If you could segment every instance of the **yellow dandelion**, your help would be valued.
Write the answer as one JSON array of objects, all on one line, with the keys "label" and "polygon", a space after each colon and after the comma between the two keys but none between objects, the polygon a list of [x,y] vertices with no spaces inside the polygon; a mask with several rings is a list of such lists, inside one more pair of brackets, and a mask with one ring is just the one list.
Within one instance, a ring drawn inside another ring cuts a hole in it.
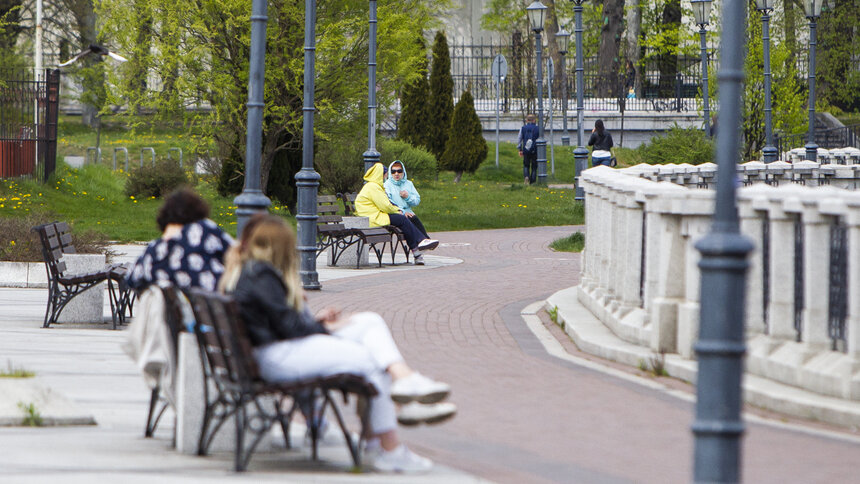
[{"label": "yellow dandelion", "polygon": [[17,243],[13,240],[11,240],[10,243],[10,245],[15,246],[16,244]]}]

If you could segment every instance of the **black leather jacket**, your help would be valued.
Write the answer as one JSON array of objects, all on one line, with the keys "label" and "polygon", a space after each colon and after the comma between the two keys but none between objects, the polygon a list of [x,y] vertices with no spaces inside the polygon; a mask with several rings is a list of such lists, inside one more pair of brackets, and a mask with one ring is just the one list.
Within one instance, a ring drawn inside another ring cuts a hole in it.
[{"label": "black leather jacket", "polygon": [[232,295],[238,304],[240,315],[247,328],[248,334],[254,346],[260,346],[282,340],[299,338],[314,334],[327,333],[324,327],[312,317],[308,311],[298,311],[287,304],[286,298],[287,294],[285,285],[279,272],[270,264],[258,261],[249,261],[243,268],[235,289]]}]

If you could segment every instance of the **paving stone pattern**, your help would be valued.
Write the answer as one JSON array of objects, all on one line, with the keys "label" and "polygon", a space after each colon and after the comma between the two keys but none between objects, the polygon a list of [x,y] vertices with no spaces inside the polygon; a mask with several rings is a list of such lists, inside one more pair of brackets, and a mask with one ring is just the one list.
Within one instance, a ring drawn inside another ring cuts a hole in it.
[{"label": "paving stone pattern", "polygon": [[[551,358],[527,329],[519,313],[527,304],[544,299],[559,289],[579,283],[579,254],[555,253],[546,247],[552,240],[571,234],[572,226],[433,234],[444,243],[433,254],[461,258],[464,263],[427,271],[400,271],[326,282],[322,291],[308,295],[314,309],[333,304],[347,311],[372,310],[382,313],[409,363],[423,372],[451,383],[460,414],[445,425],[404,430],[405,438],[413,448],[440,462],[498,482],[595,482],[687,482],[691,481],[693,440],[689,427],[693,418],[693,405],[660,392]],[[745,482],[849,482],[856,479],[856,461],[860,445],[751,423],[744,439],[743,473]]]}]

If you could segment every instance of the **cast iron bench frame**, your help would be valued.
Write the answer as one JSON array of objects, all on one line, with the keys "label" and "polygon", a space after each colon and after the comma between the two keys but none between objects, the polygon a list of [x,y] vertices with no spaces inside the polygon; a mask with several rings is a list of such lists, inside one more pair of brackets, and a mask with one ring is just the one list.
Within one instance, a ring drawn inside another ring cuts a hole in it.
[{"label": "cast iron bench frame", "polygon": [[111,264],[98,271],[69,274],[62,255],[77,253],[72,241],[68,224],[64,222],[52,222],[32,227],[31,230],[37,233],[40,239],[43,258],[46,267],[48,290],[48,298],[43,328],[47,328],[56,322],[66,305],[77,295],[103,282],[107,282],[112,318],[112,329],[116,329],[117,325],[125,323],[127,309],[130,317],[135,296],[125,282],[127,268],[120,264]]},{"label": "cast iron bench frame", "polygon": [[[356,269],[360,268],[361,252],[365,245],[372,249],[377,258],[379,267],[382,267],[382,256],[386,244],[390,242],[391,236],[385,228],[346,228],[343,223],[343,217],[337,213],[339,209],[337,203],[338,197],[334,195],[318,195],[317,200],[317,256],[327,249],[332,250],[329,265],[335,265],[344,251],[355,245],[356,249]],[[376,246],[381,243],[381,248]]]},{"label": "cast iron bench frame", "polygon": [[[382,227],[388,234],[388,243],[390,248],[392,263],[394,266],[397,247],[399,245],[402,249],[405,255],[406,263],[409,262],[411,252],[408,247],[404,234],[399,228],[393,225],[386,225]],[[358,193],[340,193],[336,196],[341,199],[343,204],[345,214],[348,216],[356,213],[355,206],[355,201]]]},{"label": "cast iron bench frame", "polygon": [[[314,413],[309,424],[312,443],[312,459],[317,461],[319,433],[322,416],[327,408],[331,409],[343,433],[355,466],[361,467],[360,442],[355,442],[348,431],[341,412],[333,397],[334,392],[341,392],[346,403],[349,393],[366,400],[379,394],[374,386],[359,375],[343,374],[288,383],[278,383],[263,381],[254,357],[251,342],[240,319],[236,304],[230,297],[198,289],[190,289],[189,294],[196,321],[195,331],[201,351],[206,355],[204,371],[207,387],[211,384],[217,395],[211,400],[207,396],[198,454],[205,455],[214,437],[228,418],[233,417],[236,424],[235,471],[240,472],[245,470],[256,447],[277,420],[284,433],[286,446],[290,449],[289,432],[290,417],[297,408],[296,397],[310,392],[314,401],[312,406]],[[365,404],[360,412],[361,428],[360,437],[364,438],[369,420],[369,405]],[[293,401],[288,411],[284,412],[284,403],[289,398]],[[252,434],[250,443],[246,448],[245,439],[248,432]],[[250,415],[247,410],[250,405],[256,414]]]}]

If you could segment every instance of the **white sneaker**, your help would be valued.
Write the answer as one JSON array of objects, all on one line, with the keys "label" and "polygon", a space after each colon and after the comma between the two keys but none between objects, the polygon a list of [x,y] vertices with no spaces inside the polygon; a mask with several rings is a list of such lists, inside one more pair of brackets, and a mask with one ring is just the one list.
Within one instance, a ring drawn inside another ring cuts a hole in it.
[{"label": "white sneaker", "polygon": [[376,471],[383,472],[417,473],[430,471],[433,466],[433,462],[427,458],[417,455],[410,450],[403,444],[388,452],[382,449],[370,456],[372,460],[372,466]]},{"label": "white sneaker", "polygon": [[435,403],[441,401],[449,395],[451,390],[450,385],[430,379],[417,372],[413,372],[408,376],[394,381],[391,386],[391,397],[395,402],[403,404],[411,402],[416,400],[421,403]]},{"label": "white sneaker", "polygon": [[417,265],[425,265],[425,261],[424,260],[423,255],[419,254],[414,256],[414,264]]},{"label": "white sneaker", "polygon": [[418,243],[417,250],[433,250],[439,245],[439,241],[434,239],[425,239]]},{"label": "white sneaker", "polygon": [[408,426],[417,425],[421,423],[432,424],[441,422],[453,417],[457,409],[453,403],[446,402],[431,404],[422,404],[417,402],[414,402],[401,406],[397,419],[400,424]]}]

